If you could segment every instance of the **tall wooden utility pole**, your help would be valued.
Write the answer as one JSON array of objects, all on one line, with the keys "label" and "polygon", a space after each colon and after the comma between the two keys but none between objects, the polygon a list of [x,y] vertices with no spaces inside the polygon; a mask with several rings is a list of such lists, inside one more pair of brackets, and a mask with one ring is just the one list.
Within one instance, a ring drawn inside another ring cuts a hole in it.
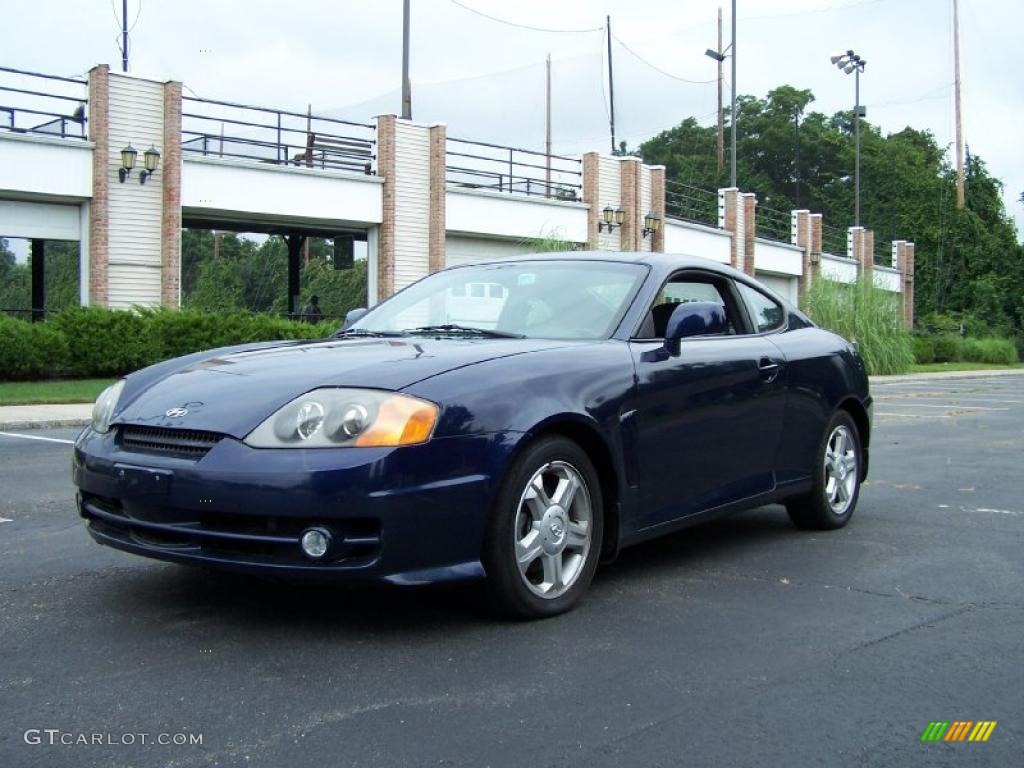
[{"label": "tall wooden utility pole", "polygon": [[[717,103],[717,171],[721,171],[724,165],[724,120],[723,97],[724,63],[724,58],[718,60]],[[718,12],[718,41],[717,52],[722,54],[723,38],[723,30],[722,9],[719,5]]]},{"label": "tall wooden utility pole", "polygon": [[955,77],[954,83],[955,95],[955,119],[957,174],[956,192],[957,208],[962,210],[965,206],[965,183],[964,148],[962,130],[962,105],[960,65],[959,27],[958,0],[953,0],[954,55]]},{"label": "tall wooden utility pole", "polygon": [[551,56],[549,52],[546,61],[546,138],[545,145],[546,149],[545,188],[545,197],[551,197],[551,168],[552,134],[551,91]]}]

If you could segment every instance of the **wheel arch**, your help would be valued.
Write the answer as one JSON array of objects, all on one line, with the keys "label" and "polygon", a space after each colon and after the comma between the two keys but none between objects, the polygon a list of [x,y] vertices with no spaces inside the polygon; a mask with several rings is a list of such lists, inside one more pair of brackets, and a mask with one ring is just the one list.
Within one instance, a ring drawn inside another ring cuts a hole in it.
[{"label": "wheel arch", "polygon": [[862,403],[854,397],[848,397],[838,404],[837,410],[847,411],[855,423],[861,442],[861,450],[862,456],[860,481],[862,482],[866,479],[868,470],[868,451],[871,434],[871,422],[867,411]]}]

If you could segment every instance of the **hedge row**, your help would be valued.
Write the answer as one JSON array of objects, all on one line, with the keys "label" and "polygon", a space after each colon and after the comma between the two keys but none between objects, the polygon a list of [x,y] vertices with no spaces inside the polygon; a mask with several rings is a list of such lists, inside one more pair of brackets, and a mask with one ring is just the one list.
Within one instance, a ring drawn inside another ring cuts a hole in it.
[{"label": "hedge row", "polygon": [[240,313],[219,315],[192,310],[172,311],[163,309],[132,311],[90,308],[68,309],[39,324],[0,315],[0,380],[28,379],[61,376],[77,378],[118,376],[163,360],[201,350],[242,343],[282,339],[323,338],[338,328],[334,321],[312,325],[264,315]]},{"label": "hedge row", "polygon": [[1010,365],[1018,362],[1018,354],[1016,346],[1011,339],[993,337],[983,338],[964,337],[951,333],[933,335],[916,335],[913,339],[915,361],[919,364],[937,362],[972,362]]}]

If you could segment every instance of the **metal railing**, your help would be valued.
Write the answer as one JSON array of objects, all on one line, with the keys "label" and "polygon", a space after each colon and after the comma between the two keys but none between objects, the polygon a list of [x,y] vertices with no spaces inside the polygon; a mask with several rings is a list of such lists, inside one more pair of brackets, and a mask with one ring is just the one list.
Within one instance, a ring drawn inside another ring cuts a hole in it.
[{"label": "metal railing", "polygon": [[446,181],[449,186],[542,196],[560,200],[577,201],[582,198],[582,160],[576,158],[488,143],[448,137],[446,151]]},{"label": "metal railing", "polygon": [[238,159],[264,163],[350,171],[373,175],[376,165],[375,125],[315,115],[192,97],[183,97],[182,128],[182,150],[210,157]]},{"label": "metal railing", "polygon": [[758,206],[756,213],[756,233],[758,237],[779,242],[792,243],[792,213],[770,208]]},{"label": "metal railing", "polygon": [[718,195],[716,191],[706,190],[673,180],[666,180],[666,212],[668,216],[717,228],[719,222],[718,215]]},{"label": "metal railing", "polygon": [[85,140],[87,136],[86,130],[88,95],[88,85],[86,80],[44,74],[5,67],[0,67],[0,130],[17,133],[52,136]]},{"label": "metal railing", "polygon": [[826,224],[822,225],[822,251],[831,255],[845,258],[847,255],[847,230]]}]

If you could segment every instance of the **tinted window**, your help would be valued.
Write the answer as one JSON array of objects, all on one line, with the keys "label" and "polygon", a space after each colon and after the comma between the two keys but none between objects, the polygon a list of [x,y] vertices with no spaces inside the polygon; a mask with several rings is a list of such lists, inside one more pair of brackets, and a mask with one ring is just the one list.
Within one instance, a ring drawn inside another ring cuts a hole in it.
[{"label": "tinted window", "polygon": [[743,283],[737,283],[741,293],[752,313],[753,320],[759,333],[775,330],[782,326],[784,319],[784,311],[781,305],[761,292]]}]

